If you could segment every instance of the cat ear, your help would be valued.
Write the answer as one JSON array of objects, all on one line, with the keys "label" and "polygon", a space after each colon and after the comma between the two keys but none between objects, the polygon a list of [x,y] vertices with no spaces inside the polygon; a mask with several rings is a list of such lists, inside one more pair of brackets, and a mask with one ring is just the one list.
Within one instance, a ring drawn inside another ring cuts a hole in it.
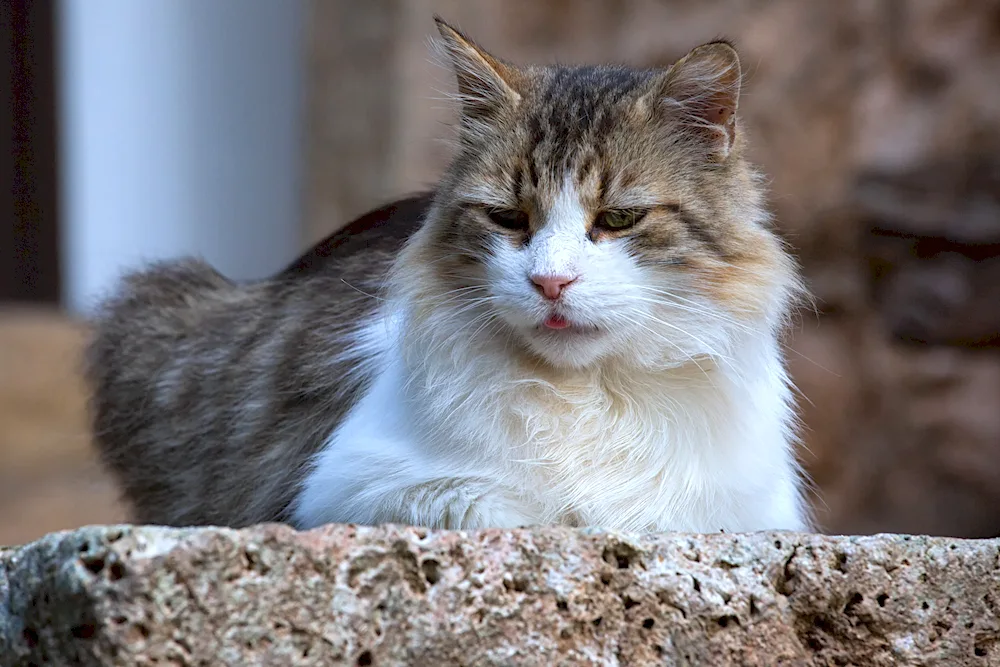
[{"label": "cat ear", "polygon": [[738,54],[734,47],[726,41],[716,41],[695,48],[668,70],[665,77],[662,102],[680,109],[686,124],[707,143],[711,157],[721,162],[727,158],[735,141],[736,119],[741,83],[741,67]]},{"label": "cat ear", "polygon": [[435,15],[435,21],[443,40],[443,49],[456,74],[460,98],[466,114],[477,116],[505,107],[515,106],[521,97],[517,90],[521,77],[519,70],[513,66],[503,62],[486,52],[457,30]]}]

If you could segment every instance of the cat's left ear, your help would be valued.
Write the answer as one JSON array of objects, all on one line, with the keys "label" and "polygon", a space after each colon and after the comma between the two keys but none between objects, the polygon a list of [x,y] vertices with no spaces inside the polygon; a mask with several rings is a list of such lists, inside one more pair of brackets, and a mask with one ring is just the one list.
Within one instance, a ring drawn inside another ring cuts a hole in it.
[{"label": "cat's left ear", "polygon": [[435,16],[435,21],[442,37],[444,50],[455,72],[464,113],[471,116],[481,116],[517,105],[521,98],[518,88],[522,74],[516,67],[504,62],[488,53],[439,17]]},{"label": "cat's left ear", "polygon": [[704,141],[712,159],[721,162],[727,159],[734,144],[736,132],[736,114],[738,107],[742,76],[739,56],[733,45],[726,41],[716,41],[695,48],[676,63],[666,72],[661,89],[661,102],[680,109],[684,121],[696,135]]}]

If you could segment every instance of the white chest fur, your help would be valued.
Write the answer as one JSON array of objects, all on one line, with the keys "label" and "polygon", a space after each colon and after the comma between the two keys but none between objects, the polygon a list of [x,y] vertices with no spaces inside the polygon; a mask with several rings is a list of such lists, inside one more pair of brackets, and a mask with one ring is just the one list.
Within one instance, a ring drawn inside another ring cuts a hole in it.
[{"label": "white chest fur", "polygon": [[519,367],[501,352],[461,359],[451,350],[417,364],[407,364],[393,333],[382,321],[361,334],[367,349],[382,348],[375,379],[358,404],[330,437],[305,480],[295,508],[295,523],[304,528],[331,522],[380,523],[391,522],[453,528],[562,523],[628,530],[735,531],[805,528],[807,524],[800,491],[800,477],[792,449],[790,393],[775,340],[747,337],[732,364],[689,366],[654,372],[614,367],[542,377],[536,369]]}]

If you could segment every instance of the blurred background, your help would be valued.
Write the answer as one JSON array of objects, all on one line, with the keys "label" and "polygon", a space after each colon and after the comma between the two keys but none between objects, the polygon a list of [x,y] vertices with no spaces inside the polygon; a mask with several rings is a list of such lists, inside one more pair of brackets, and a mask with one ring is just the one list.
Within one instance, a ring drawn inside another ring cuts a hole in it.
[{"label": "blurred background", "polygon": [[795,248],[816,298],[816,310],[803,310],[788,343],[790,365],[803,396],[804,441],[801,456],[817,487],[816,513],[824,531],[845,533],[902,532],[974,537],[1000,535],[1000,0],[383,0],[365,3],[343,0],[0,0],[9,104],[3,107],[12,161],[5,164],[0,253],[0,544],[30,540],[52,530],[127,518],[91,453],[79,361],[89,309],[123,269],[147,259],[197,253],[233,278],[262,278],[335,229],[378,204],[433,184],[448,158],[451,110],[440,92],[453,87],[449,72],[433,64],[427,48],[436,11],[496,54],[520,63],[623,61],[640,66],[667,65],[697,44],[721,35],[732,37],[742,52],[747,78],[740,107],[757,162],[768,172],[779,228]]}]

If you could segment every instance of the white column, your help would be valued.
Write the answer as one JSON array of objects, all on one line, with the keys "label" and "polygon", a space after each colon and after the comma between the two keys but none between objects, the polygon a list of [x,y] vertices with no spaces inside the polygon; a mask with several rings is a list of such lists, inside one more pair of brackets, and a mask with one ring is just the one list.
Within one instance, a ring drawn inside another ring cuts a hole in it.
[{"label": "white column", "polygon": [[302,127],[305,6],[303,0],[61,0],[59,19],[61,198],[65,306],[78,313],[87,313],[95,298],[112,288],[121,271],[151,259],[199,254],[228,276],[238,279],[261,277],[276,270],[296,255],[301,240]]}]

